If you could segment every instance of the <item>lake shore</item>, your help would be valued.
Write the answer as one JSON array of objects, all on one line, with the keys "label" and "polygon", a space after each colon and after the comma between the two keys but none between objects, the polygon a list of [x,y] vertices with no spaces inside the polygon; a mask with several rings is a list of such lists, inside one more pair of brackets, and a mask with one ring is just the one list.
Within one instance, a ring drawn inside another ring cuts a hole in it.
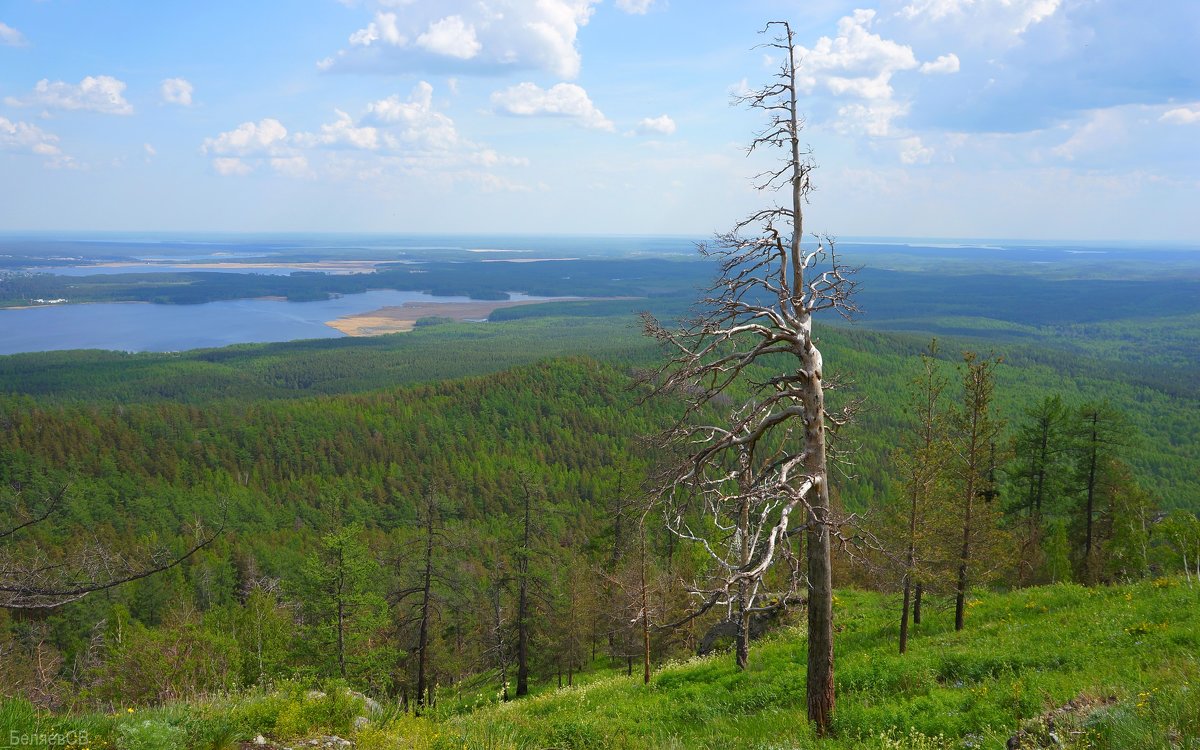
[{"label": "lake shore", "polygon": [[[496,309],[543,303],[551,300],[479,300],[467,302],[407,302],[398,306],[390,306],[363,313],[346,315],[325,324],[352,337],[372,336],[412,331],[419,319],[431,317],[447,318],[459,321],[471,321],[486,320]],[[565,297],[552,300],[556,302],[569,301],[581,301],[588,298],[576,297]]]}]

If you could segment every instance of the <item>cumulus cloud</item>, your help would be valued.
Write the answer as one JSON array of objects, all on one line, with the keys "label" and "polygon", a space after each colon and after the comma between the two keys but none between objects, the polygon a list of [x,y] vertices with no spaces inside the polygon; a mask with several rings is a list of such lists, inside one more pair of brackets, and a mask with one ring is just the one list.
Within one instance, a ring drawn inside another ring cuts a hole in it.
[{"label": "cumulus cloud", "polygon": [[545,116],[570,118],[586,127],[610,131],[614,130],[614,126],[593,103],[584,89],[576,84],[559,83],[546,90],[530,82],[524,82],[509,88],[494,92],[491,96],[491,102],[497,111],[516,116]]},{"label": "cumulus cloud", "polygon": [[893,92],[890,82],[895,72],[917,68],[918,64],[911,47],[886,39],[870,31],[876,11],[860,9],[838,21],[836,38],[821,37],[810,50],[800,46],[797,51],[803,62],[798,71],[798,84],[805,92],[811,92],[820,85],[836,95],[848,94],[869,99],[889,99]]},{"label": "cumulus cloud", "polygon": [[195,87],[188,80],[181,78],[172,78],[163,80],[160,87],[160,92],[164,102],[186,106],[192,105],[192,95]]},{"label": "cumulus cloud", "polygon": [[[202,153],[224,157],[237,156],[258,156],[278,154],[286,144],[288,132],[281,122],[273,118],[265,118],[257,123],[251,122],[244,122],[232,130],[221,133],[214,138],[205,139],[202,145]],[[225,158],[224,162],[231,161]]]},{"label": "cumulus cloud", "polygon": [[924,145],[919,137],[914,136],[901,139],[897,142],[900,148],[899,154],[901,162],[908,165],[924,164],[928,164],[931,160],[934,154],[934,150]]},{"label": "cumulus cloud", "polygon": [[1200,123],[1200,108],[1193,108],[1181,107],[1171,109],[1163,113],[1159,119],[1162,122],[1172,124],[1191,124]]},{"label": "cumulus cloud", "polygon": [[212,164],[214,169],[219,175],[226,176],[242,176],[248,174],[253,171],[252,167],[239,158],[235,157],[219,157],[213,159]]},{"label": "cumulus cloud", "polygon": [[377,12],[373,21],[363,28],[358,30],[351,34],[348,41],[354,46],[362,46],[367,47],[380,40],[392,46],[405,46],[409,39],[400,33],[397,26],[397,14],[388,12]]},{"label": "cumulus cloud", "polygon": [[942,74],[957,73],[960,69],[960,61],[956,54],[952,53],[939,56],[936,60],[922,64],[919,69],[921,73],[928,74]]},{"label": "cumulus cloud", "polygon": [[9,26],[0,21],[0,45],[18,47],[27,45],[24,35],[16,29]]},{"label": "cumulus cloud", "polygon": [[675,133],[677,128],[676,123],[668,115],[664,114],[658,117],[642,119],[637,125],[636,132],[643,135],[655,134],[666,135],[671,135]]},{"label": "cumulus cloud", "polygon": [[655,3],[655,0],[616,0],[616,7],[626,13],[638,15],[645,15]]},{"label": "cumulus cloud", "polygon": [[0,150],[37,155],[45,158],[45,166],[55,168],[74,168],[79,165],[73,158],[63,153],[59,145],[59,137],[40,128],[33,124],[20,121],[12,121],[0,115]]},{"label": "cumulus cloud", "polygon": [[270,166],[278,173],[288,177],[299,179],[312,177],[313,173],[309,166],[309,163],[306,157],[302,155],[294,155],[294,156],[270,158]]},{"label": "cumulus cloud", "polygon": [[867,135],[873,137],[886,137],[892,135],[893,121],[909,113],[909,105],[890,101],[873,101],[865,103],[852,103],[840,106],[837,110],[837,118],[833,126],[839,133],[855,135]]},{"label": "cumulus cloud", "polygon": [[[1016,133],[1044,129],[1082,117],[1095,110],[1128,105],[1163,105],[1193,102],[1200,82],[1200,68],[1179,65],[1180,60],[1194,57],[1195,29],[1200,22],[1200,3],[1111,3],[1068,0],[891,0],[898,12],[879,13],[873,29],[922,51],[954,49],[961,61],[958,73],[935,80],[897,77],[898,89],[914,106],[906,122],[911,127],[931,127],[963,131]],[[921,67],[923,73],[938,72],[940,59]]]},{"label": "cumulus cloud", "polygon": [[213,157],[214,171],[225,176],[243,175],[261,167],[290,178],[330,177],[334,179],[382,180],[402,175],[415,175],[449,182],[465,180],[480,184],[504,184],[504,180],[489,170],[526,165],[527,160],[505,156],[461,136],[451,118],[435,108],[432,85],[421,80],[406,98],[397,94],[368,103],[359,117],[337,108],[334,121],[321,125],[317,131],[292,133],[279,121],[271,118],[247,123],[203,141],[202,152]]},{"label": "cumulus cloud", "polygon": [[432,98],[433,86],[422,80],[414,88],[407,99],[394,95],[368,104],[364,121],[387,127],[386,138],[389,146],[394,148],[402,142],[422,149],[449,150],[462,146],[463,142],[452,119],[435,109]]},{"label": "cumulus cloud", "polygon": [[576,44],[579,29],[588,23],[598,0],[494,0],[485,4],[471,0],[442,0],[437,3],[402,2],[397,0],[374,0],[372,20],[349,35],[349,46],[317,63],[321,70],[365,71],[394,70],[459,70],[485,73],[508,69],[542,69],[563,78],[574,78],[580,70],[580,57]]},{"label": "cumulus cloud", "polygon": [[416,38],[416,45],[432,53],[465,60],[471,59],[479,53],[481,46],[473,26],[464,22],[461,16],[453,15],[441,19],[430,24],[427,31]]},{"label": "cumulus cloud", "polygon": [[349,114],[340,110],[334,110],[338,118],[332,123],[322,125],[320,134],[300,133],[294,138],[297,143],[304,146],[322,145],[327,146],[343,146],[360,149],[374,150],[380,147],[380,140],[378,130],[370,126],[359,126]]},{"label": "cumulus cloud", "polygon": [[909,20],[927,20],[936,22],[946,19],[961,19],[968,16],[975,16],[994,28],[1009,34],[1018,35],[1055,14],[1061,4],[1061,0],[913,0],[899,11],[898,15]]},{"label": "cumulus cloud", "polygon": [[44,79],[38,82],[30,95],[23,98],[8,97],[5,101],[11,106],[39,106],[50,109],[94,111],[107,114],[128,115],[133,113],[133,107],[122,97],[127,84],[111,76],[86,76],[79,84],[72,84],[61,81],[54,82]]}]

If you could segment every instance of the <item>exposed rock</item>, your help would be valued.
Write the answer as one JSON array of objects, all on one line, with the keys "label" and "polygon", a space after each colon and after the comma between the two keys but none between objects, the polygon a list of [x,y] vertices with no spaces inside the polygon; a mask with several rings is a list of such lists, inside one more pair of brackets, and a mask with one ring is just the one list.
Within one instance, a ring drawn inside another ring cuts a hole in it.
[{"label": "exposed rock", "polygon": [[357,691],[349,690],[348,693],[351,697],[362,700],[366,709],[370,712],[377,712],[381,710],[381,706],[378,702],[366,695]]},{"label": "exposed rock", "polygon": [[1006,750],[1047,750],[1063,747],[1063,737],[1082,733],[1080,729],[1088,717],[1117,701],[1114,696],[1098,697],[1082,694],[1059,707],[1052,709],[1033,719],[1027,720],[1018,731],[1006,741]]}]

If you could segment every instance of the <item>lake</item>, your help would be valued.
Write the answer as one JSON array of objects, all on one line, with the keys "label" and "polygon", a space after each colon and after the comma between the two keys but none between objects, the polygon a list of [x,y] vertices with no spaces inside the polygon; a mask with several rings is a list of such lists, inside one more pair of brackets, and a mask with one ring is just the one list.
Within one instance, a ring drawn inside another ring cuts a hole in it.
[{"label": "lake", "polygon": [[[342,333],[324,324],[339,317],[412,302],[450,303],[471,301],[466,297],[435,297],[421,292],[382,290],[350,295],[324,301],[292,302],[258,299],[245,299],[193,305],[163,305],[140,303],[75,304],[0,310],[0,354],[73,349],[102,349],[126,351],[177,351],[245,343],[345,337]],[[513,300],[545,299],[512,293]]]}]

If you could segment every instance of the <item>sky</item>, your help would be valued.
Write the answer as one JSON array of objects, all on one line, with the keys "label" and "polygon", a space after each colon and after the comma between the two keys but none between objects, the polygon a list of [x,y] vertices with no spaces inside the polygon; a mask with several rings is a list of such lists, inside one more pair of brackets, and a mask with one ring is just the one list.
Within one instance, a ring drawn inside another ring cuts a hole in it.
[{"label": "sky", "polygon": [[727,229],[742,216],[780,197],[755,191],[752,179],[772,158],[743,151],[762,118],[732,102],[735,95],[769,83],[780,62],[760,32],[769,20],[788,20],[801,49],[800,94],[816,170],[806,226],[833,235],[1108,240],[1196,243],[1200,236],[1200,7],[1198,0],[343,0],[148,2],[141,0],[0,0],[0,231],[424,232],[706,235]]}]

